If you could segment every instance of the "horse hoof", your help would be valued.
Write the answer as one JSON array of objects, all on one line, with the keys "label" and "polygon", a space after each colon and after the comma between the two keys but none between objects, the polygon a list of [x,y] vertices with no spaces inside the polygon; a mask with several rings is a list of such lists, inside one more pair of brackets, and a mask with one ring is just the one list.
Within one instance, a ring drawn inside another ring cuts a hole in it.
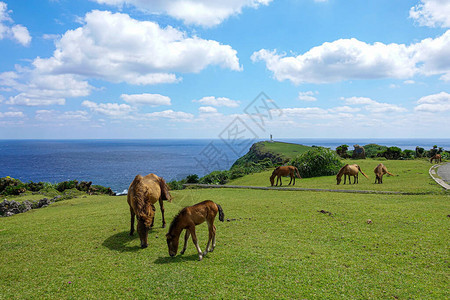
[{"label": "horse hoof", "polygon": [[165,228],[166,226],[166,224],[164,224],[163,223],[162,228]]},{"label": "horse hoof", "polygon": [[201,255],[199,255],[199,260],[200,262],[203,258],[203,256]]}]

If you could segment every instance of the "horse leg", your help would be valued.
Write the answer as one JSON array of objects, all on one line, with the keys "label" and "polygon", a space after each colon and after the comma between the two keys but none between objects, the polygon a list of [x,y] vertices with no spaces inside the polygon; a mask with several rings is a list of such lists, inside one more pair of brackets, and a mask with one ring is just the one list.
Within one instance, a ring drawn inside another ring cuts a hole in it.
[{"label": "horse leg", "polygon": [[130,205],[130,210],[131,218],[130,220],[131,226],[129,235],[132,236],[134,232],[134,225],[135,219],[135,215],[134,211]]},{"label": "horse leg", "polygon": [[186,229],[184,240],[184,246],[181,252],[180,253],[180,254],[184,254],[186,250],[189,236],[190,236],[190,232],[189,229]]},{"label": "horse leg", "polygon": [[161,199],[159,199],[159,202],[162,215],[162,228],[165,228],[166,224],[164,214],[165,208],[164,210],[163,200]]},{"label": "horse leg", "polygon": [[208,222],[208,229],[209,233],[208,240],[205,251],[204,250],[203,255],[205,255],[209,252],[211,252],[210,247],[213,237],[213,219],[211,223],[208,219],[207,224]]},{"label": "horse leg", "polygon": [[213,252],[215,248],[216,244],[215,233],[216,235],[216,228],[213,224],[213,233],[212,242],[212,246],[209,252]]},{"label": "horse leg", "polygon": [[195,225],[192,225],[188,227],[188,231],[189,230],[192,237],[192,240],[197,250],[199,256],[199,260],[201,261],[203,257],[203,255],[200,247],[199,246],[197,237],[195,231]]},{"label": "horse leg", "polygon": [[280,186],[282,186],[282,179],[281,175],[278,177],[280,181]]},{"label": "horse leg", "polygon": [[290,176],[290,181],[288,185],[291,185],[292,181],[292,177],[293,178],[291,174]]}]

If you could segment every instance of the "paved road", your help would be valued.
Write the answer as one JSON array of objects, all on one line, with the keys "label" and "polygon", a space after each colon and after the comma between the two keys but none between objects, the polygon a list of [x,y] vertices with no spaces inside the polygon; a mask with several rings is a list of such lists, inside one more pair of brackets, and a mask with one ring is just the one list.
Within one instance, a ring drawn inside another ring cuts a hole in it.
[{"label": "paved road", "polygon": [[450,184],[450,163],[446,163],[446,164],[439,167],[437,172],[440,177],[448,184]]}]

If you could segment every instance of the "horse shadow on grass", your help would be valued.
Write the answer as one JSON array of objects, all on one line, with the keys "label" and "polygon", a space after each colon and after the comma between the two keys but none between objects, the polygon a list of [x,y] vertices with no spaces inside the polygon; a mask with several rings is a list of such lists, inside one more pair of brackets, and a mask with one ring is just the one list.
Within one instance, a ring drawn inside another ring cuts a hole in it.
[{"label": "horse shadow on grass", "polygon": [[[189,255],[180,255],[180,254],[174,257],[167,256],[158,258],[153,262],[156,264],[161,264],[180,263],[192,261],[197,261],[199,260],[199,256],[196,252],[195,254]],[[207,256],[206,256],[202,259],[207,259]]]},{"label": "horse shadow on grass", "polygon": [[104,240],[102,244],[103,246],[115,251],[122,252],[135,252],[141,249],[141,247],[136,245],[134,246],[129,246],[130,242],[132,242],[135,238],[139,239],[139,237],[136,233],[132,236],[129,235],[129,231],[124,231],[115,234],[111,236]]}]

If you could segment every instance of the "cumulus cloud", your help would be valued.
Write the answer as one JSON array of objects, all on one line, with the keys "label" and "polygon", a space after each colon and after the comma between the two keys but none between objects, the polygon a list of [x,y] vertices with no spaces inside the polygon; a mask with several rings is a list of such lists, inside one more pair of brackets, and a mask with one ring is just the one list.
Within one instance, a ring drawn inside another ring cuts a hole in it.
[{"label": "cumulus cloud", "polygon": [[89,85],[87,81],[80,80],[78,77],[69,74],[55,75],[48,75],[40,74],[35,71],[24,70],[17,72],[8,72],[0,73],[0,85],[10,90],[20,92],[16,95],[11,97],[4,103],[11,105],[37,106],[48,105],[65,105],[65,97],[80,97],[89,95],[93,87]]},{"label": "cumulus cloud", "polygon": [[145,93],[143,94],[134,94],[130,95],[126,94],[122,94],[121,97],[125,102],[135,105],[137,104],[144,105],[156,106],[165,105],[171,105],[171,100],[169,97],[158,94],[151,94]]},{"label": "cumulus cloud", "polygon": [[143,84],[172,83],[181,80],[172,72],[197,73],[211,65],[215,65],[237,71],[242,70],[237,57],[237,52],[228,45],[223,45],[213,40],[205,40],[195,36],[189,37],[184,33],[172,27],[161,28],[157,23],[132,19],[129,15],[104,11],[93,11],[86,14],[83,26],[76,29],[67,31],[56,44],[56,50],[51,58],[36,58],[33,63],[37,70],[43,73],[60,74],[74,74],[82,76],[98,78],[112,82],[125,82],[138,85]]},{"label": "cumulus cloud", "polygon": [[150,118],[164,118],[169,119],[182,121],[189,120],[193,119],[195,117],[192,114],[180,111],[166,110],[165,111],[149,113],[148,113],[143,116]]},{"label": "cumulus cloud", "polygon": [[116,118],[128,116],[130,113],[134,111],[134,110],[131,106],[126,104],[110,103],[97,103],[90,101],[86,100],[82,102],[82,106],[89,108],[91,111],[97,113],[111,117]]},{"label": "cumulus cloud", "polygon": [[348,105],[363,105],[364,109],[368,111],[370,113],[376,113],[374,114],[381,113],[403,112],[407,111],[406,109],[400,106],[392,104],[380,102],[370,99],[372,98],[362,97],[352,97],[348,98],[340,98]]},{"label": "cumulus cloud", "polygon": [[424,112],[429,112],[433,113],[444,112],[450,111],[450,94],[449,94],[445,92],[441,92],[441,93],[425,96],[419,99],[417,102],[418,105],[414,108],[415,111]]},{"label": "cumulus cloud", "polygon": [[450,27],[450,2],[446,0],[421,0],[420,3],[410,9],[409,16],[416,21],[419,25],[423,26],[434,27]]},{"label": "cumulus cloud", "polygon": [[240,101],[230,99],[225,97],[220,97],[208,96],[198,100],[193,100],[193,102],[197,102],[202,104],[205,105],[220,107],[224,106],[225,107],[238,107],[240,103]]},{"label": "cumulus cloud", "polygon": [[311,101],[309,102],[316,101],[317,99],[317,98],[313,96],[317,94],[317,92],[309,91],[306,92],[299,92],[298,97],[299,100],[304,101]]},{"label": "cumulus cloud", "polygon": [[450,29],[441,36],[434,39],[427,39],[408,46],[403,44],[388,44],[378,43],[370,44],[354,39],[341,39],[331,42],[327,42],[295,57],[284,54],[278,54],[276,50],[271,51],[263,49],[253,53],[251,57],[253,62],[263,61],[278,81],[288,80],[295,84],[308,83],[328,83],[354,79],[368,79],[391,78],[405,79],[410,78],[417,74],[431,75],[442,74],[441,80],[447,80],[450,76]]},{"label": "cumulus cloud", "polygon": [[31,42],[32,39],[27,28],[25,26],[17,24],[18,25],[10,25],[14,22],[10,16],[10,11],[7,10],[7,4],[4,2],[0,2],[0,39],[8,38],[14,40],[24,46],[28,46]]},{"label": "cumulus cloud", "polygon": [[202,113],[217,113],[217,109],[213,107],[209,106],[205,106],[203,107],[199,107],[199,112]]},{"label": "cumulus cloud", "polygon": [[273,0],[173,0],[169,1],[165,0],[154,0],[150,1],[146,0],[92,0],[98,3],[119,6],[130,5],[134,6],[142,11],[153,14],[159,14],[163,13],[177,19],[181,20],[186,24],[198,25],[208,27],[218,25],[231,16],[236,15],[241,13],[243,8],[247,7],[256,8],[262,5],[267,5]]},{"label": "cumulus cloud", "polygon": [[67,111],[63,112],[54,110],[37,110],[35,113],[35,119],[42,121],[48,122],[53,121],[88,121],[89,117],[88,113],[89,112],[77,110],[79,111]]},{"label": "cumulus cloud", "polygon": [[9,112],[0,112],[0,118],[23,118],[25,115],[20,111],[14,111]]}]

